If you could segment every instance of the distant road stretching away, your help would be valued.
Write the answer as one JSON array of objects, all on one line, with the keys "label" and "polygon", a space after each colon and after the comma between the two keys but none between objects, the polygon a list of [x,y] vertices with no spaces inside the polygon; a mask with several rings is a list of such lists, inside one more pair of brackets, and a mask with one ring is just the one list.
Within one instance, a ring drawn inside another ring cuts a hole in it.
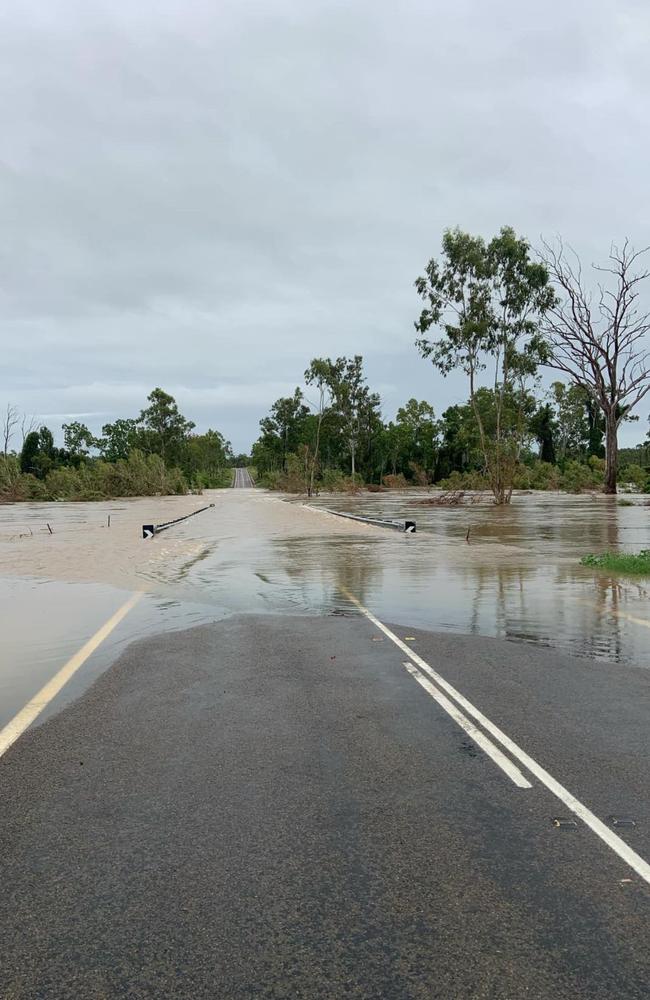
[{"label": "distant road stretching away", "polygon": [[245,468],[236,468],[233,484],[233,488],[254,488],[254,483],[247,469]]}]

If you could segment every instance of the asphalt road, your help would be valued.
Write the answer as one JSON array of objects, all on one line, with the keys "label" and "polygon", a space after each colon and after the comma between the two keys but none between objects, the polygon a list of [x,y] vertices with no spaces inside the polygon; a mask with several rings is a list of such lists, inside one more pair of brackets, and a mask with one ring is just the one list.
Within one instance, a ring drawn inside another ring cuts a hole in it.
[{"label": "asphalt road", "polygon": [[249,472],[246,468],[236,468],[233,483],[233,488],[251,488],[255,486]]},{"label": "asphalt road", "polygon": [[[576,818],[528,769],[521,768],[531,787],[519,787],[402,665],[409,660],[384,632],[364,617],[242,617],[133,644],[82,698],[14,744],[0,760],[1,935],[0,998],[323,998],[505,1000],[648,998],[650,885],[581,820],[571,827],[553,826],[552,817]],[[649,672],[561,657],[548,650],[487,639],[398,629],[397,636],[611,827],[610,813],[637,820],[617,833],[639,856],[650,858],[648,795]]]}]

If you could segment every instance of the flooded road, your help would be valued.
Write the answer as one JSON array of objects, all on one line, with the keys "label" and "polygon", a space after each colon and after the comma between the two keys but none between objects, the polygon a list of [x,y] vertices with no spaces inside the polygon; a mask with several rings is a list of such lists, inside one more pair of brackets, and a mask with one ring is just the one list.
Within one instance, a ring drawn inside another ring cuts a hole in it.
[{"label": "flooded road", "polygon": [[[0,508],[0,598],[2,610],[2,650],[0,658],[0,722],[1,726],[133,591],[144,591],[145,597],[70,686],[87,684],[127,643],[151,633],[219,619],[235,613],[310,614],[357,614],[344,593],[347,589],[385,621],[424,629],[501,637],[550,646],[577,655],[649,667],[650,581],[615,578],[578,565],[585,552],[650,547],[650,509],[639,496],[632,506],[621,506],[615,499],[538,494],[517,496],[509,509],[499,509],[487,502],[450,508],[422,506],[423,493],[320,497],[309,505],[248,489],[212,492],[202,497],[158,498],[100,504],[25,504]],[[416,519],[419,532],[410,536],[339,519],[319,507],[371,516]],[[143,543],[141,523],[168,520],[204,505],[213,501],[216,506]]]}]

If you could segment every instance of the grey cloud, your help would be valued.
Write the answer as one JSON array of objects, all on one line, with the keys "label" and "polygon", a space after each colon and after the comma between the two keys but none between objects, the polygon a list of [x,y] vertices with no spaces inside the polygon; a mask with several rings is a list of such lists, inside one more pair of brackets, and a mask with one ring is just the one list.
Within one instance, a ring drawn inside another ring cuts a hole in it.
[{"label": "grey cloud", "polygon": [[428,257],[437,252],[443,227],[456,224],[489,234],[508,222],[531,238],[560,231],[589,259],[603,256],[611,238],[629,234],[638,245],[649,242],[645,170],[650,12],[642,2],[550,2],[539,7],[508,2],[407,3],[268,1],[262,4],[154,2],[96,4],[36,1],[4,5],[0,25],[0,298],[3,320],[0,396],[38,414],[96,413],[96,423],[143,406],[145,392],[158,383],[177,393],[183,409],[202,426],[217,426],[241,449],[250,446],[260,417],[281,389],[297,385],[312,355],[362,352],[372,378],[383,384],[388,415],[409,395],[428,396],[439,411],[465,393],[461,380],[440,381],[414,351],[412,322],[419,306],[411,284]]}]

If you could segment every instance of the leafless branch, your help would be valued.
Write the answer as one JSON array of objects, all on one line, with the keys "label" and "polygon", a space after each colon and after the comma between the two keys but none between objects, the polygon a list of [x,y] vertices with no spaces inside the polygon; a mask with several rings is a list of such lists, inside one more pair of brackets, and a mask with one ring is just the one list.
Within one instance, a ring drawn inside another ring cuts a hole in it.
[{"label": "leafless branch", "polygon": [[5,459],[8,453],[10,443],[13,436],[13,432],[19,421],[19,416],[17,408],[9,402],[3,415],[2,429],[3,451]]},{"label": "leafless branch", "polygon": [[554,245],[544,241],[541,256],[558,291],[557,303],[546,314],[544,330],[551,353],[549,365],[562,372],[588,392],[603,412],[607,430],[607,475],[611,492],[615,492],[617,442],[616,430],[620,422],[650,390],[650,350],[645,339],[650,329],[650,314],[639,309],[638,302],[641,285],[650,275],[650,270],[638,266],[650,247],[635,252],[626,238],[621,248],[612,243],[607,266],[593,265],[595,271],[606,278],[597,283],[598,297],[595,307],[592,294],[586,287],[577,255],[567,256],[561,239]]},{"label": "leafless branch", "polygon": [[24,445],[27,435],[37,429],[38,423],[37,416],[24,414],[21,423],[21,427],[22,447]]}]

